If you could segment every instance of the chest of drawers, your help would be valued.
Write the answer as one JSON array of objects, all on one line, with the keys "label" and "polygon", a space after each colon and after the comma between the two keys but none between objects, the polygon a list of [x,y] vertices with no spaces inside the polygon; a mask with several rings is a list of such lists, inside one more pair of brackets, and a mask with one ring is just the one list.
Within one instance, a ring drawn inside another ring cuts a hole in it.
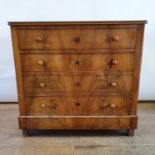
[{"label": "chest of drawers", "polygon": [[18,90],[19,104],[19,128],[25,131],[32,129],[96,129],[126,129],[129,136],[133,135],[134,131],[137,127],[137,101],[140,72],[142,49],[144,26],[146,21],[104,21],[100,22],[10,22],[11,27],[16,74]]}]

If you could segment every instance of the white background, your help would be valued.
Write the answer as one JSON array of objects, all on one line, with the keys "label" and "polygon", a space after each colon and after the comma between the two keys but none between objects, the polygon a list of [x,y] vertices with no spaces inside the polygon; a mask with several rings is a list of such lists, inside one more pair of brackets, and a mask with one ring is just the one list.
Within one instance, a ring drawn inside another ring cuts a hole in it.
[{"label": "white background", "polygon": [[141,20],[148,19],[148,24],[146,25],[145,34],[144,45],[141,76],[139,99],[144,100],[155,100],[155,37],[155,0],[25,0],[0,0],[0,101],[17,101],[17,92],[16,87],[14,66],[12,49],[11,42],[10,30],[7,24],[8,21],[63,21],[67,20],[71,21],[82,20]]}]

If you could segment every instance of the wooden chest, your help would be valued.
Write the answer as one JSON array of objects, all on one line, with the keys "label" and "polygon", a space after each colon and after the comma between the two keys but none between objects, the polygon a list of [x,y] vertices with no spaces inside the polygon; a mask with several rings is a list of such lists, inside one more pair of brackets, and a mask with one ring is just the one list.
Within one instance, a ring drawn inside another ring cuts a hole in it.
[{"label": "wooden chest", "polygon": [[12,37],[18,90],[20,116],[19,117],[19,128],[25,131],[32,129],[118,129],[126,129],[128,135],[133,135],[135,127],[137,129],[137,101],[139,81],[142,50],[144,27],[146,21],[109,21],[93,22],[9,22],[11,26]]}]

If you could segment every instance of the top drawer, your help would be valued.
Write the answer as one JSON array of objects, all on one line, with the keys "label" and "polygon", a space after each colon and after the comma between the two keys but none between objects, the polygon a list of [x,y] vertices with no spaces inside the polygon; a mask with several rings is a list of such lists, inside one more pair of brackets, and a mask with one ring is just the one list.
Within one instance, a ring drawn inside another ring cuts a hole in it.
[{"label": "top drawer", "polygon": [[28,49],[26,50],[31,49],[31,50],[36,49],[84,49],[107,49],[112,48],[116,49],[121,48],[135,48],[136,40],[136,28],[122,29],[115,29],[117,28],[107,29],[109,28],[102,29],[88,28],[90,29],[83,28],[65,29],[61,28],[63,29],[36,29],[18,30],[18,35],[19,47],[21,50]]}]

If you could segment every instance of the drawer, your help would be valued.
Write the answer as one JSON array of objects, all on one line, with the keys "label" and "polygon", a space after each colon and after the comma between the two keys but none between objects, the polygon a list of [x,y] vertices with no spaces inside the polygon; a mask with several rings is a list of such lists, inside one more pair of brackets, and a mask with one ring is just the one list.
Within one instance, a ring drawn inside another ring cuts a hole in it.
[{"label": "drawer", "polygon": [[63,29],[39,30],[18,30],[18,36],[19,48],[23,50],[26,49],[78,49],[91,49],[112,48],[135,48],[136,40],[136,29],[94,29],[82,29],[79,28],[75,29]]},{"label": "drawer", "polygon": [[133,53],[118,53],[116,54],[112,53],[110,54],[22,54],[22,70],[25,71],[37,71],[48,72],[46,71],[53,72],[59,72],[78,71],[132,71],[134,70],[134,66],[135,54]]},{"label": "drawer", "polygon": [[40,76],[36,75],[30,76],[25,76],[23,77],[24,91],[25,95],[30,96],[50,96],[54,94],[61,93],[67,93],[86,92],[94,92],[98,91],[115,92],[125,91],[129,92],[132,91],[132,76],[133,75],[120,73],[121,74],[108,74],[92,75],[86,74],[88,75],[82,74],[84,75],[49,75],[51,74],[43,76],[45,75]]},{"label": "drawer", "polygon": [[114,96],[91,96],[83,97],[79,96],[63,97],[64,96],[58,97],[26,97],[25,99],[26,115],[30,115],[32,116],[39,115],[66,116],[92,116],[96,116],[100,115],[101,116],[108,115],[112,116],[113,115],[128,115],[129,113],[130,97],[128,96],[118,96],[112,95]]}]

